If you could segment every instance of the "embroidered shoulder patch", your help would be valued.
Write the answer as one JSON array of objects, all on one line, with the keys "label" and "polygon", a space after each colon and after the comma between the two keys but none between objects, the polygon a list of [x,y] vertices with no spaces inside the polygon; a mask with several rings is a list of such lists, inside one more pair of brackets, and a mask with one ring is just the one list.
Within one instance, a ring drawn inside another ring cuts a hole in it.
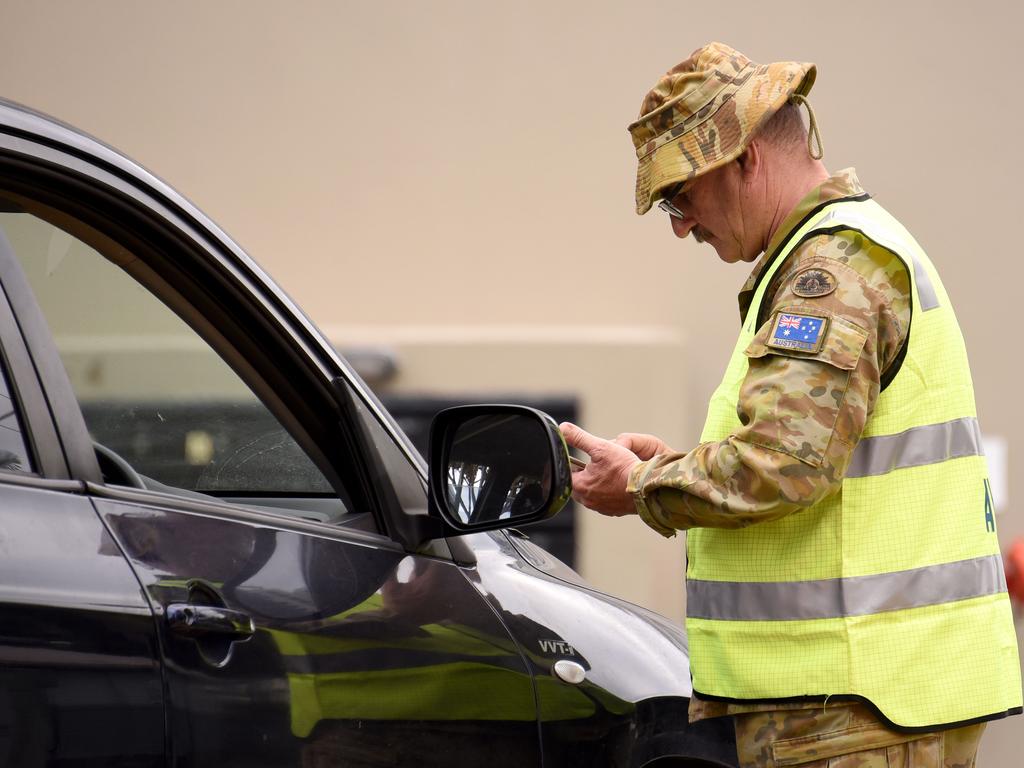
[{"label": "embroidered shoulder patch", "polygon": [[819,268],[810,268],[799,273],[794,279],[792,285],[792,291],[800,297],[809,298],[819,297],[827,295],[834,291],[837,286],[836,278],[827,270]]},{"label": "embroidered shoulder patch", "polygon": [[818,352],[826,335],[828,324],[828,318],[819,316],[778,312],[775,316],[769,337],[765,343],[769,347],[812,353]]}]

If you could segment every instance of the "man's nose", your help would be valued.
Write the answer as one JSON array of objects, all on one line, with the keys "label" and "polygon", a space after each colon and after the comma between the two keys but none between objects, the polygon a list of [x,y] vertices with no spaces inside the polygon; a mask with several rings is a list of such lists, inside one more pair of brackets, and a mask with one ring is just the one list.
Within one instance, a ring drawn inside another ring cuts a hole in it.
[{"label": "man's nose", "polygon": [[670,216],[671,225],[675,235],[680,238],[686,238],[697,224],[692,217],[688,216],[684,219],[680,219],[674,216]]}]

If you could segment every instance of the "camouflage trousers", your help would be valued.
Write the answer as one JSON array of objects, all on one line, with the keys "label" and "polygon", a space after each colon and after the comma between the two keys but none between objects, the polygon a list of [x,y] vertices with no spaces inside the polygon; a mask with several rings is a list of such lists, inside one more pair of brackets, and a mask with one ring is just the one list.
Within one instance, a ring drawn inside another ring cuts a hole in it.
[{"label": "camouflage trousers", "polygon": [[978,744],[985,727],[984,723],[949,730],[924,733],[902,733],[889,729],[864,705],[857,703],[844,703],[809,709],[752,712],[734,715],[740,765],[744,768],[785,768],[792,765],[801,768],[974,768]]}]

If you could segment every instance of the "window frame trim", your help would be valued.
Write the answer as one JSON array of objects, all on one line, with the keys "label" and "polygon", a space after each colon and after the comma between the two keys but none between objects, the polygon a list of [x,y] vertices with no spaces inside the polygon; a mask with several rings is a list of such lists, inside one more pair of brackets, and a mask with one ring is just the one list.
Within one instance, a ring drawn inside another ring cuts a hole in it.
[{"label": "window frame trim", "polygon": [[[24,484],[23,480],[71,482],[80,490],[81,484],[71,479],[68,463],[55,425],[53,412],[40,381],[38,362],[32,354],[16,312],[9,295],[7,279],[12,271],[20,272],[20,268],[6,241],[4,237],[0,241],[0,362],[13,402],[30,462],[34,464],[32,470],[21,472],[0,470],[0,482]],[[53,483],[43,483],[50,488]]]},{"label": "window frame trim", "polygon": [[261,525],[279,530],[302,533],[398,552],[406,551],[399,543],[382,534],[337,524],[317,521],[285,514],[278,514],[236,503],[220,501],[212,496],[209,501],[174,495],[152,490],[88,482],[78,485],[80,490],[92,496],[111,501],[125,502],[133,506],[145,506],[239,522]]}]

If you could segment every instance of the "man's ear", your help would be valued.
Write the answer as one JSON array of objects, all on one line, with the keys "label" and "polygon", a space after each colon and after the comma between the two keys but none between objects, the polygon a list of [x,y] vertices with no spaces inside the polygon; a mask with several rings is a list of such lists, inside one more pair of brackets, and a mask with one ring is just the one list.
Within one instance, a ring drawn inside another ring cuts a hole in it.
[{"label": "man's ear", "polygon": [[763,166],[764,160],[763,148],[757,139],[753,139],[748,145],[746,149],[737,159],[743,181],[749,183],[753,181],[760,172]]}]

